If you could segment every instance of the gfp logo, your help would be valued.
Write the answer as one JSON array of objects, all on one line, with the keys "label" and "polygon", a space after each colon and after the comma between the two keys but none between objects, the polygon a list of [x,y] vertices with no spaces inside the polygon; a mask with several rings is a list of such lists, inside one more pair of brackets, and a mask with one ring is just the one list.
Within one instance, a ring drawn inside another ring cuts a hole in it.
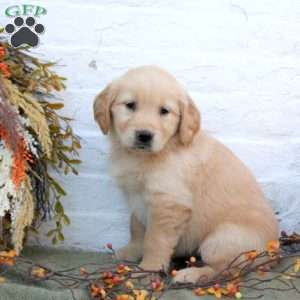
[{"label": "gfp logo", "polygon": [[9,17],[14,17],[13,23],[6,24],[5,31],[11,35],[10,42],[13,47],[17,47],[25,44],[34,47],[38,45],[39,41],[39,35],[43,33],[45,29],[44,25],[37,23],[35,18],[46,14],[47,13],[46,9],[40,6],[28,5],[16,5],[8,7],[5,11],[5,15]]}]

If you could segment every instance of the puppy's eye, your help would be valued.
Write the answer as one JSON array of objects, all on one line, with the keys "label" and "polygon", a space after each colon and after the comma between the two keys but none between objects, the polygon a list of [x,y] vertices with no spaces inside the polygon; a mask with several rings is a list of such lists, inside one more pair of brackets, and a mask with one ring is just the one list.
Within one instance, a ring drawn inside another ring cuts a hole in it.
[{"label": "puppy's eye", "polygon": [[161,116],[162,115],[167,115],[169,112],[170,111],[166,108],[164,107],[161,107],[159,112]]},{"label": "puppy's eye", "polygon": [[130,110],[135,111],[136,109],[136,102],[132,101],[130,102],[128,102],[124,105]]}]

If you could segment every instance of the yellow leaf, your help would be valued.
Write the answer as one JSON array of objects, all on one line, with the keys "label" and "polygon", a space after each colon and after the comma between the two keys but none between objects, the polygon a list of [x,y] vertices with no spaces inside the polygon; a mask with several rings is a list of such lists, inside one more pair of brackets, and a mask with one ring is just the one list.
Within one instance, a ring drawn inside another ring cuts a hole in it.
[{"label": "yellow leaf", "polygon": [[213,295],[217,298],[220,299],[222,296],[222,290],[218,287],[211,287],[207,289],[207,292],[212,295]]},{"label": "yellow leaf", "polygon": [[223,296],[222,295],[221,291],[217,290],[215,293],[215,297],[219,299]]},{"label": "yellow leaf", "polygon": [[299,272],[300,268],[300,259],[297,259],[295,264],[294,267],[294,272],[297,272],[295,273]]},{"label": "yellow leaf", "polygon": [[7,282],[6,281],[5,277],[0,276],[0,284]]},{"label": "yellow leaf", "polygon": [[133,291],[135,295],[135,300],[145,300],[145,299],[148,294],[149,293],[145,290],[135,290]]},{"label": "yellow leaf", "polygon": [[133,283],[129,280],[125,282],[125,286],[130,289],[133,289],[134,287]]},{"label": "yellow leaf", "polygon": [[43,268],[39,267],[36,267],[32,269],[31,274],[33,276],[39,278],[44,278],[46,275],[47,271]]}]

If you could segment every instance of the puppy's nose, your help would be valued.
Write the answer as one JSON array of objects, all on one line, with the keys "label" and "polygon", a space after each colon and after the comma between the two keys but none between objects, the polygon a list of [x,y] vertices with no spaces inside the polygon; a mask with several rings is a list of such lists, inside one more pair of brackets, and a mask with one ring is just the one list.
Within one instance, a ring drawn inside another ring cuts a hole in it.
[{"label": "puppy's nose", "polygon": [[151,140],[152,142],[153,137],[153,133],[149,132],[151,131],[145,130],[138,130],[140,131],[136,131],[136,139],[139,143],[146,144],[150,144]]}]

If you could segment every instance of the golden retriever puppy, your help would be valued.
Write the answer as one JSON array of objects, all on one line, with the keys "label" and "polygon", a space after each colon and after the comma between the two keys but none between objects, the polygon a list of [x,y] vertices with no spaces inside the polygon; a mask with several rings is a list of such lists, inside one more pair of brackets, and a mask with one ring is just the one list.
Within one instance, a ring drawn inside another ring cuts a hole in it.
[{"label": "golden retriever puppy", "polygon": [[254,177],[244,164],[225,146],[204,132],[200,126],[200,113],[190,97],[174,77],[158,67],[144,66],[130,70],[124,75],[110,83],[96,98],[94,104],[94,116],[104,134],[108,134],[111,144],[111,172],[124,192],[131,211],[131,219],[130,226],[131,238],[127,246],[116,252],[120,259],[133,260],[141,260],[140,267],[151,270],[168,268],[170,259],[175,256],[190,255],[196,252],[201,254],[205,266],[198,268],[187,268],[177,272],[175,281],[195,282],[204,276],[209,279],[225,268],[232,260],[242,252],[256,249],[260,251],[265,249],[268,241],[278,238],[277,221]]}]

